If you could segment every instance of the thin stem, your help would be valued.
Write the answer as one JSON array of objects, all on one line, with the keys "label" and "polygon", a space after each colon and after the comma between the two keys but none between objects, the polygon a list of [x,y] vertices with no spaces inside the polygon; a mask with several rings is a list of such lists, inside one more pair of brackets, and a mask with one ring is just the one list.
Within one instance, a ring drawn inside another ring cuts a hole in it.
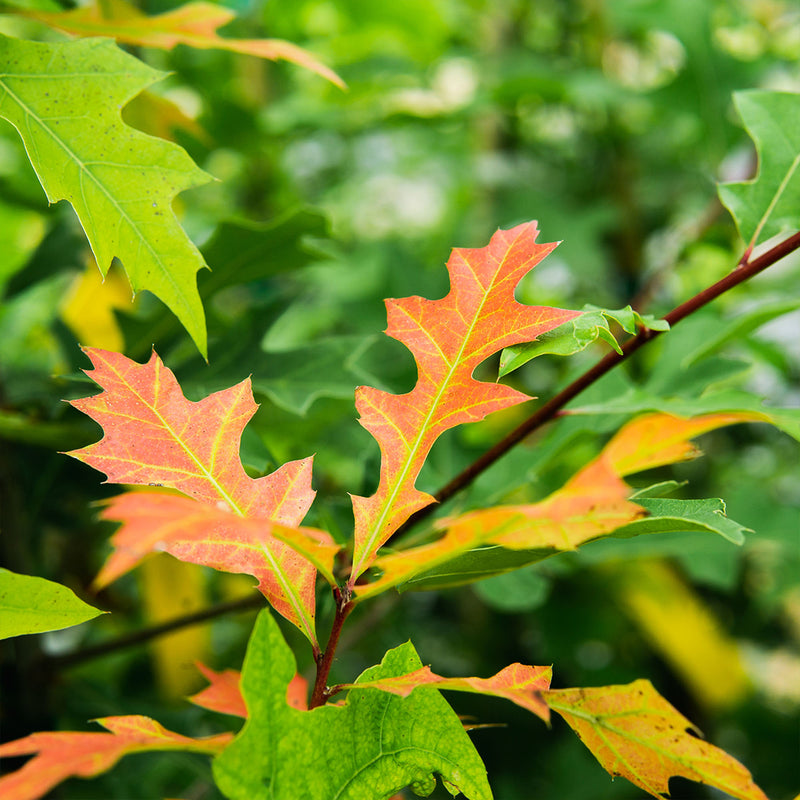
[{"label": "thin stem", "polygon": [[343,625],[354,606],[351,600],[350,592],[347,588],[341,589],[337,587],[333,590],[336,603],[336,611],[332,627],[325,650],[317,659],[317,674],[309,705],[311,709],[324,705],[332,693],[327,684]]},{"label": "thin stem", "polygon": [[[443,503],[465,488],[514,446],[554,417],[574,398],[648,342],[659,336],[662,332],[642,328],[637,334],[626,341],[621,348],[622,354],[612,351],[537,410],[527,419],[504,438],[472,463],[434,495],[437,503]],[[672,327],[721,295],[764,270],[800,247],[800,231],[773,247],[752,261],[745,261],[723,278],[670,311],[664,318]],[[437,504],[432,504],[415,513],[395,534],[394,538],[434,512]]]},{"label": "thin stem", "polygon": [[142,644],[181,628],[201,623],[228,613],[258,608],[264,604],[264,597],[257,593],[241,599],[215,605],[200,611],[181,616],[161,624],[139,630],[104,643],[61,654],[45,655],[46,661],[55,668],[68,667],[111,654],[130,647]]}]

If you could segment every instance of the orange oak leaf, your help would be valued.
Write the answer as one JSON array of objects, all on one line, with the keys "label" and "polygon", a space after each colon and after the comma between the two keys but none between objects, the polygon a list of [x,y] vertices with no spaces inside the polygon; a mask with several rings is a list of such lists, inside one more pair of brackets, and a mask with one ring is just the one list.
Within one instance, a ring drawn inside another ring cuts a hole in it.
[{"label": "orange oak leaf", "polygon": [[663,413],[646,414],[626,424],[607,445],[604,452],[617,473],[623,476],[639,471],[695,458],[702,453],[689,441],[694,437],[718,428],[736,423],[770,421],[764,414],[741,412],[709,414],[691,418],[683,418]]},{"label": "orange oak leaf", "polygon": [[415,689],[421,686],[427,686],[442,690],[452,690],[500,697],[509,700],[542,718],[545,722],[549,722],[549,708],[542,698],[542,692],[549,689],[552,676],[552,667],[532,666],[515,663],[508,666],[490,678],[445,678],[434,673],[426,666],[405,675],[379,679],[374,681],[340,685],[336,689],[357,689],[372,688],[406,697]]},{"label": "orange oak leaf", "polygon": [[105,432],[100,442],[67,453],[107,474],[109,482],[170,487],[198,500],[214,505],[221,504],[237,515],[267,518],[291,526],[299,524],[312,503],[315,493],[311,488],[311,458],[290,462],[271,475],[256,479],[247,476],[239,456],[239,444],[244,427],[256,411],[249,379],[196,402],[186,399],[174,375],[154,352],[147,364],[139,364],[118,353],[92,348],[84,348],[95,368],[85,373],[105,391],[93,396],[71,401],[72,405],[99,423]]},{"label": "orange oak leaf", "polygon": [[247,718],[247,709],[240,688],[241,672],[229,669],[219,672],[213,670],[199,662],[195,662],[195,666],[209,682],[209,686],[188,698],[194,704],[210,710],[235,716]]},{"label": "orange oak leaf", "polygon": [[158,548],[184,560],[257,576],[263,594],[314,643],[314,586],[317,565],[330,581],[335,545],[325,532],[297,528],[313,500],[310,458],[288,463],[268,476],[256,479],[247,476],[238,453],[243,428],[256,411],[249,380],[196,402],[186,400],[173,374],[154,353],[148,363],[142,365],[114,352],[86,349],[96,369],[87,373],[104,389],[100,394],[71,402],[101,425],[105,434],[99,442],[69,454],[106,473],[111,482],[162,486],[176,489],[189,497],[139,492],[112,499],[103,516],[124,522],[113,540],[117,548],[97,580],[103,585],[134,566],[144,555]]},{"label": "orange oak leaf", "polygon": [[123,756],[130,753],[152,750],[184,750],[214,754],[220,752],[233,739],[233,734],[227,733],[203,739],[194,739],[171,732],[149,717],[135,715],[111,717],[94,720],[111,732],[58,732],[36,733],[21,739],[0,745],[0,756],[5,757],[35,754],[22,768],[0,778],[0,795],[5,800],[34,800],[44,795],[53,787],[70,777],[92,777],[108,770]]},{"label": "orange oak leaf", "polygon": [[381,556],[372,565],[382,573],[375,581],[355,586],[356,599],[362,600],[408,580],[415,575],[432,569],[475,547],[490,544],[513,550],[541,550],[545,553],[571,550],[588,541],[608,534],[646,515],[646,510],[628,499],[634,490],[620,477],[630,473],[695,457],[701,452],[690,442],[690,438],[719,427],[735,423],[761,420],[758,415],[739,413],[705,415],[690,419],[683,419],[667,414],[650,414],[630,421],[610,440],[598,457],[585,466],[562,487],[540,502],[535,503],[492,507],[441,520],[438,525],[446,530],[445,535],[436,542]]},{"label": "orange oak leaf", "polygon": [[667,794],[669,777],[678,776],[713,786],[740,800],[767,800],[766,796],[754,782],[750,773],[745,767],[725,752],[694,735],[699,733],[693,725],[662,697],[647,680],[639,680],[627,685],[580,688],[546,691],[541,694],[548,706],[563,717],[605,769],[613,776],[622,776],[657,798]]},{"label": "orange oak leaf", "polygon": [[522,277],[556,247],[556,243],[535,244],[538,231],[535,221],[497,232],[486,247],[475,249],[454,249],[448,262],[451,290],[445,298],[433,301],[418,297],[386,301],[388,321],[387,334],[406,345],[415,357],[419,376],[413,391],[397,396],[369,387],[359,387],[355,395],[361,423],[379,442],[382,458],[379,487],[372,497],[354,496],[355,532],[354,561],[350,585],[372,562],[378,549],[412,513],[434,501],[431,496],[414,488],[415,480],[435,440],[447,430],[459,424],[481,420],[490,413],[525,401],[531,398],[505,385],[474,380],[472,373],[480,363],[509,344],[529,341],[577,316],[579,312],[518,304],[513,294]]},{"label": "orange oak leaf", "polygon": [[739,413],[705,415],[686,419],[667,414],[655,413],[636,418],[624,426],[606,445],[600,455],[577,473],[561,488],[539,503],[511,506],[501,506],[465,514],[455,519],[441,521],[451,531],[464,527],[484,530],[483,541],[512,549],[544,548],[558,550],[571,550],[583,543],[609,533],[647,514],[643,508],[627,499],[634,490],[620,478],[631,473],[697,457],[701,451],[690,442],[690,438],[729,424],[758,420],[754,415]]},{"label": "orange oak leaf", "polygon": [[339,548],[325,531],[309,528],[290,528],[270,520],[237,516],[226,510],[180,496],[158,493],[136,492],[113,497],[101,514],[102,518],[123,523],[111,539],[114,549],[95,580],[95,587],[103,587],[134,567],[149,553],[163,551],[183,561],[209,566],[223,571],[253,575],[259,580],[258,588],[277,611],[296,625],[314,642],[314,595],[316,568],[332,583],[336,584],[332,574],[334,557]]},{"label": "orange oak leaf", "polygon": [[170,50],[180,43],[198,49],[212,49],[225,50],[272,60],[286,60],[308,69],[343,89],[345,84],[337,74],[314,58],[310,53],[287,41],[275,39],[236,39],[219,37],[215,31],[233,20],[237,15],[227,8],[207,2],[191,2],[170,11],[150,17],[125,0],[103,0],[71,11],[54,13],[35,10],[20,12],[61,30],[81,36],[108,36],[125,43]]},{"label": "orange oak leaf", "polygon": [[[245,718],[249,717],[246,705],[240,689],[241,673],[235,670],[225,670],[218,673],[197,661],[196,666],[209,682],[209,686],[189,698],[192,703],[210,710]],[[291,680],[287,688],[287,703],[290,707],[300,710],[308,710],[308,681],[298,673]]]}]

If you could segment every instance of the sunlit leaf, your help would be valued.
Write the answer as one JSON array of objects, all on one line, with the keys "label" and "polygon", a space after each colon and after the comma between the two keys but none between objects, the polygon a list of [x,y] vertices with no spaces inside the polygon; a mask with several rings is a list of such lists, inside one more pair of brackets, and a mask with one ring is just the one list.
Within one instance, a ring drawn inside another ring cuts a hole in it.
[{"label": "sunlit leaf", "polygon": [[[628,535],[676,529],[673,510],[668,501],[649,501],[666,514],[667,521],[649,519],[648,501],[635,502],[630,499],[634,491],[621,477],[643,470],[693,458],[700,453],[689,438],[725,425],[758,420],[757,414],[715,414],[686,420],[668,415],[654,414],[635,419],[622,428],[608,443],[599,456],[578,472],[561,488],[540,502],[526,505],[501,505],[442,520],[437,524],[446,530],[442,538],[432,543],[379,556],[373,566],[382,573],[376,580],[356,587],[356,597],[362,599],[408,581],[421,574],[431,577],[437,587],[448,574],[456,577],[443,583],[474,580],[538,560],[559,551],[572,550],[585,542],[610,534]],[[721,517],[718,524],[696,521],[694,528],[714,530],[741,543],[743,536],[736,523],[726,527]],[[491,561],[492,550],[479,549],[487,546],[525,553],[515,565],[513,560],[502,567]],[[455,571],[446,565],[473,550],[470,563],[456,565]],[[715,513],[710,508],[694,509],[701,514]],[[483,556],[487,559],[486,569],[480,567]]]},{"label": "sunlit leaf", "polygon": [[72,401],[75,406],[103,426],[103,440],[69,454],[106,473],[112,482],[169,487],[181,491],[187,498],[150,492],[125,495],[112,501],[105,515],[126,523],[117,534],[118,548],[97,579],[103,584],[117,577],[154,549],[164,550],[183,560],[256,576],[265,595],[313,641],[315,566],[297,550],[306,547],[329,578],[335,546],[324,532],[294,532],[313,501],[310,458],[289,463],[269,475],[255,480],[246,474],[238,454],[242,431],[256,410],[248,381],[195,402],[185,398],[175,378],[154,353],[147,364],[138,364],[117,353],[88,349],[96,369],[87,373],[104,389],[99,395]]},{"label": "sunlit leaf", "polygon": [[448,262],[451,290],[444,299],[433,301],[417,297],[386,301],[389,324],[386,333],[405,344],[413,354],[418,366],[418,381],[411,393],[396,396],[368,387],[359,387],[355,396],[361,423],[379,441],[382,457],[379,488],[372,497],[353,497],[356,524],[352,582],[369,566],[377,550],[412,513],[432,502],[431,496],[414,488],[414,482],[435,440],[445,431],[461,423],[479,421],[489,414],[525,401],[530,398],[507,386],[475,380],[471,375],[477,366],[491,355],[512,344],[531,340],[580,313],[545,307],[524,306],[516,302],[513,295],[519,280],[557,245],[534,243],[539,233],[535,221],[497,232],[486,247],[475,249],[454,249]]},{"label": "sunlit leaf", "polygon": [[4,65],[0,83],[0,114],[16,128],[50,203],[67,199],[75,210],[92,247],[100,271],[105,275],[115,256],[123,263],[134,293],[146,288],[157,296],[177,315],[204,356],[206,352],[205,317],[196,286],[196,271],[206,266],[201,255],[178,224],[171,206],[176,194],[210,180],[181,147],[136,131],[121,122],[120,110],[131,98],[164,75],[118,49],[112,41],[95,39],[49,44],[23,41],[2,36],[0,40],[0,62]]}]

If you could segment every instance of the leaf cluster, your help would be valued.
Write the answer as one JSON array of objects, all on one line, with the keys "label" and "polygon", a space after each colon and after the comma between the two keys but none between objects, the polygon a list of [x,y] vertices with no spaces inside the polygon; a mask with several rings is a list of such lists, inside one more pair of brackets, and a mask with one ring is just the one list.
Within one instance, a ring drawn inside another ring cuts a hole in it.
[{"label": "leaf cluster", "polygon": [[[8,256],[0,270],[0,417],[1,637],[12,637],[4,674],[4,796],[34,799],[64,780],[63,796],[128,796],[141,777],[121,756],[151,749],[172,752],[145,780],[152,796],[367,798],[411,796],[569,796],[590,783],[622,799],[632,791],[704,797],[705,785],[745,800],[765,797],[741,759],[772,798],[789,798],[784,709],[798,701],[771,671],[773,662],[796,663],[796,448],[800,425],[794,399],[797,234],[798,94],[753,89],[794,59],[790,24],[778,5],[754,19],[739,4],[620,4],[568,14],[561,4],[406,3],[386,10],[365,1],[274,3],[241,16],[203,2],[145,12],[122,0],[66,11],[40,0],[18,9],[0,39],[0,115],[10,123],[0,161],[0,233]],[[548,732],[552,712],[563,719],[617,783],[577,763],[566,725]],[[188,711],[175,699],[198,688],[201,673],[209,683]],[[726,160],[718,197],[704,176]],[[103,489],[81,461],[127,489]],[[107,730],[86,732],[87,714]],[[552,754],[530,765],[529,752]]]}]

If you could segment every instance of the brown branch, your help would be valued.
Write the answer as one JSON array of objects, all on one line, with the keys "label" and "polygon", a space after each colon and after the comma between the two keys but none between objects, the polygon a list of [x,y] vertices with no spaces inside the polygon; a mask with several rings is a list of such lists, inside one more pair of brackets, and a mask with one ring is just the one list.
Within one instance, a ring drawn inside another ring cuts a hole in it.
[{"label": "brown branch", "polygon": [[[574,398],[648,342],[659,336],[662,332],[642,328],[637,334],[626,341],[621,348],[622,354],[612,351],[547,402],[504,438],[472,463],[434,495],[437,503],[443,503],[465,488],[509,450],[533,432],[552,419]],[[739,265],[725,277],[670,311],[664,318],[672,327],[721,295],[764,270],[800,247],[800,231],[773,247],[755,259]],[[433,513],[437,504],[431,504],[416,513],[394,534],[394,538]]]},{"label": "brown branch", "polygon": [[325,650],[317,659],[317,672],[309,706],[309,710],[324,705],[331,695],[331,690],[327,685],[328,678],[344,623],[354,606],[350,598],[350,593],[348,589],[341,589],[337,587],[333,590],[336,602],[336,611],[332,627]]},{"label": "brown branch", "polygon": [[219,616],[234,612],[260,608],[264,603],[264,598],[261,594],[255,593],[250,596],[236,600],[218,604],[196,612],[177,617],[172,620],[127,634],[107,642],[61,654],[45,655],[44,658],[52,668],[69,667],[90,660],[112,654],[124,649],[139,645],[182,628],[202,623]]}]

